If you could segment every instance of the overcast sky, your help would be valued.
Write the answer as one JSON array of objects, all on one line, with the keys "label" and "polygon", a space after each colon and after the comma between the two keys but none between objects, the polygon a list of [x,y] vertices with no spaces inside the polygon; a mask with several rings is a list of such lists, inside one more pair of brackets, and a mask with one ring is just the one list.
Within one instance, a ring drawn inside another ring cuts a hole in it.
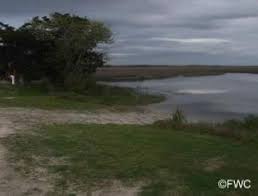
[{"label": "overcast sky", "polygon": [[114,33],[114,43],[109,50],[110,54],[110,64],[216,64],[253,64],[258,65],[258,0],[0,0],[0,21],[6,22],[16,26],[18,26],[32,17],[38,15],[45,15],[55,11],[68,12],[95,19],[101,20],[111,27]]}]

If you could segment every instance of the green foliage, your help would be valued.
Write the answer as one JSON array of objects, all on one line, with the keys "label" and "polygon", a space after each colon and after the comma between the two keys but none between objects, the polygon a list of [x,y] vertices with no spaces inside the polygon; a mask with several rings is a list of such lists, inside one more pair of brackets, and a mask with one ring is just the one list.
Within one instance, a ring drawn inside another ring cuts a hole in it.
[{"label": "green foliage", "polygon": [[77,73],[71,72],[70,74],[69,72],[64,81],[64,86],[65,86],[67,90],[71,90],[77,92],[82,92],[86,90],[92,86],[90,85],[94,85],[95,84],[95,80],[89,75],[86,76],[84,73]]},{"label": "green foliage", "polygon": [[187,121],[182,111],[183,110],[177,109],[173,115],[172,118],[172,122],[176,124],[181,125],[187,122]]},{"label": "green foliage", "polygon": [[22,29],[30,32],[39,40],[50,43],[51,46],[48,51],[48,57],[45,62],[48,66],[50,79],[54,82],[61,83],[70,86],[69,81],[73,83],[77,80],[78,84],[81,80],[81,77],[86,77],[95,72],[97,67],[103,66],[105,62],[105,55],[99,47],[102,44],[106,44],[111,43],[112,34],[109,28],[106,27],[103,23],[89,20],[89,19],[73,15],[67,14],[54,13],[47,17],[36,17],[30,22],[23,25]]},{"label": "green foliage", "polygon": [[44,55],[44,51],[47,50],[45,43],[37,40],[30,32],[19,29],[12,28],[7,25],[0,24],[0,62],[1,66],[2,76],[8,73],[16,74],[17,78],[21,77],[28,81],[34,79],[40,78],[42,75],[41,66],[43,61]]},{"label": "green foliage", "polygon": [[223,123],[223,125],[228,127],[232,129],[254,129],[252,130],[257,129],[258,131],[258,116],[253,115],[249,115],[242,120],[230,120]]},{"label": "green foliage", "polygon": [[188,126],[187,120],[182,110],[178,109],[172,114],[171,118],[170,118],[163,120],[158,121],[153,124],[155,125],[162,128],[172,129],[176,128],[180,128],[180,129],[185,127]]},{"label": "green foliage", "polygon": [[172,119],[161,120],[154,123],[155,126],[166,129],[174,130],[175,128],[180,130],[183,131],[207,134],[207,133],[210,134],[224,137],[237,139],[237,140],[245,142],[251,142],[255,141],[258,136],[258,117],[253,115],[250,115],[245,118],[241,120],[229,120],[222,123],[216,123],[198,122],[194,123],[190,122],[186,122],[185,119],[184,115],[179,111],[174,114]]},{"label": "green foliage", "polygon": [[93,21],[83,17],[67,14],[54,13],[49,16],[40,17],[36,17],[21,27],[16,29],[0,22],[0,64],[3,64],[5,72],[15,72],[18,76],[22,77],[27,81],[44,78],[48,78],[52,83],[57,84],[72,86],[69,82],[73,83],[77,82],[78,85],[82,85],[85,83],[79,84],[83,77],[87,77],[96,71],[97,67],[103,66],[105,62],[106,56],[105,52],[101,46],[112,42],[112,35],[111,30],[102,23],[97,21]]},{"label": "green foliage", "polygon": [[253,115],[249,115],[249,116],[245,118],[243,122],[243,126],[249,129],[257,129],[258,131],[258,116]]}]

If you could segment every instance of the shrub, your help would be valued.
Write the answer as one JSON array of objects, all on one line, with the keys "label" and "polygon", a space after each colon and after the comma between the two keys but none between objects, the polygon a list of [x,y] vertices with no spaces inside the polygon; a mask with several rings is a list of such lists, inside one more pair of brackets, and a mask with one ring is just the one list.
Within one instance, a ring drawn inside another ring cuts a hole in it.
[{"label": "shrub", "polygon": [[182,125],[187,123],[186,117],[185,116],[182,110],[179,109],[178,108],[172,116],[172,122],[177,125]]},{"label": "shrub", "polygon": [[177,109],[172,115],[172,117],[168,119],[164,120],[157,121],[153,124],[161,128],[169,129],[180,128],[182,129],[187,127],[192,125],[190,124],[188,124],[185,116],[183,112],[179,109]]},{"label": "shrub", "polygon": [[258,117],[253,115],[250,115],[246,117],[243,122],[243,126],[248,129],[258,129]]},{"label": "shrub", "polygon": [[64,87],[68,90],[76,92],[82,92],[89,89],[94,87],[95,88],[96,83],[94,79],[94,78],[89,75],[86,75],[82,73],[74,73],[72,72],[66,76],[66,78],[64,82]]}]

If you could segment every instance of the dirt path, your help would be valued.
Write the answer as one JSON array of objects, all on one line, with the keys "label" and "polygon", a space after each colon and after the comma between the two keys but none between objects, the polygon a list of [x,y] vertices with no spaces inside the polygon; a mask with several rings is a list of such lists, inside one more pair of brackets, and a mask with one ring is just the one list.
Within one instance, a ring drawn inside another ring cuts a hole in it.
[{"label": "dirt path", "polygon": [[[4,146],[0,144],[0,196],[10,196],[35,195],[46,195],[49,189],[50,191],[52,186],[51,185],[47,183],[46,179],[43,179],[39,178],[36,180],[33,179],[33,177],[30,179],[25,178],[18,174],[11,165],[7,161],[7,151]],[[0,119],[0,138],[4,138],[10,134],[16,133],[14,132],[23,126],[18,127],[18,122],[12,121],[15,120],[9,117],[8,117],[1,114]]]},{"label": "dirt path", "polygon": [[[106,111],[88,112],[66,111],[51,111],[36,109],[12,108],[0,108],[0,139],[14,133],[26,127],[30,127],[39,123],[43,124],[60,123],[87,123],[110,124],[108,123],[117,124],[150,124],[160,119],[168,118],[166,114],[157,113],[145,110],[136,112],[122,113],[118,113]],[[31,195],[36,196],[43,195],[47,195],[48,191],[52,189],[52,187],[48,179],[42,178],[35,176],[30,179],[26,179],[18,174],[9,164],[6,159],[7,152],[4,146],[0,145],[0,196],[14,196]],[[125,189],[117,194],[112,192],[108,195],[132,195],[123,193],[127,192],[136,191],[134,190]],[[96,195],[103,195],[101,192],[100,193],[96,193]]]},{"label": "dirt path", "polygon": [[87,112],[67,111],[59,110],[52,111],[36,109],[7,108],[0,108],[0,118],[5,118],[10,120],[14,123],[18,123],[20,127],[20,125],[28,125],[32,123],[89,123],[106,124],[110,123],[115,124],[150,124],[154,122],[168,117],[168,115],[162,113],[154,112],[147,110],[133,112],[123,113],[119,113],[111,112],[103,110],[94,112]]}]

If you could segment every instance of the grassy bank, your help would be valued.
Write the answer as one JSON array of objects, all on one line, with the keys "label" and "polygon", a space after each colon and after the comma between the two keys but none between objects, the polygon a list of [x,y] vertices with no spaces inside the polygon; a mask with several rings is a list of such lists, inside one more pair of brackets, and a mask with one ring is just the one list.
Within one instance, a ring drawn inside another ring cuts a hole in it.
[{"label": "grassy bank", "polygon": [[[90,187],[97,187],[113,180],[120,180],[124,182],[143,182],[140,195],[198,195],[255,195],[258,190],[258,141],[257,137],[240,137],[229,136],[225,137],[221,134],[216,135],[200,124],[180,126],[164,121],[149,126],[109,125],[59,125],[43,126],[29,132],[25,132],[10,136],[2,141],[9,150],[10,154],[9,158],[13,163],[17,163],[16,167],[25,174],[35,174],[37,168],[41,167],[47,169],[49,173],[58,176],[55,181],[57,192],[67,190],[70,184],[77,190],[84,190]],[[225,124],[213,126],[212,130],[229,131],[233,128],[236,132],[243,130],[251,136],[255,136],[258,131],[258,119],[254,122],[243,121],[233,125]],[[250,179],[253,187],[249,190],[236,190],[231,188],[227,190],[218,189],[217,182],[221,179]]]},{"label": "grassy bank", "polygon": [[153,124],[158,128],[172,130],[180,130],[186,132],[192,132],[198,134],[206,134],[228,138],[243,142],[252,143],[252,142],[256,143],[258,140],[258,116],[250,115],[242,120],[234,120],[234,119],[226,121],[222,123],[210,123],[206,122],[196,123],[187,122],[183,114],[179,112],[179,118],[174,114],[173,118],[165,120],[158,121]]},{"label": "grassy bank", "polygon": [[126,110],[133,106],[142,105],[159,102],[165,99],[161,96],[154,96],[146,94],[142,94],[128,88],[124,88],[112,87],[101,85],[97,85],[91,88],[86,91],[80,93],[76,92],[67,91],[60,89],[54,89],[50,90],[43,86],[36,85],[24,87],[5,85],[1,84],[0,87],[0,107],[27,107],[45,109],[69,109],[78,110],[101,109],[109,109]]}]

